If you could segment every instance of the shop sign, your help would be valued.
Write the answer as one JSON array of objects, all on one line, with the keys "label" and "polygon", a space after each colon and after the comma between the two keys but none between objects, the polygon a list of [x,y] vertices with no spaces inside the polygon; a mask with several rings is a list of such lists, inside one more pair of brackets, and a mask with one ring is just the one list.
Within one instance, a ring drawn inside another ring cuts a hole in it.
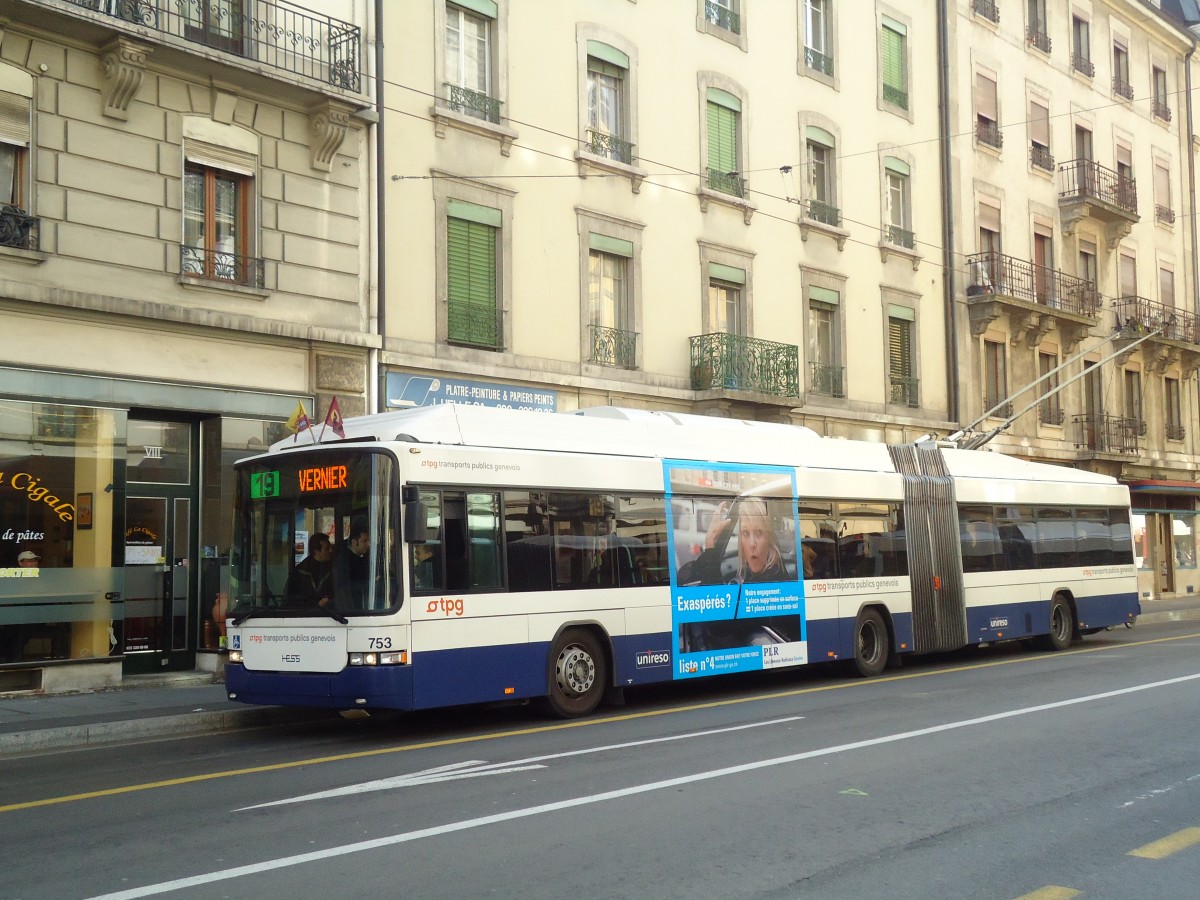
[{"label": "shop sign", "polygon": [[557,411],[557,390],[536,390],[520,385],[414,375],[391,372],[386,375],[386,392],[388,409],[429,406],[447,403],[549,412]]},{"label": "shop sign", "polygon": [[31,503],[43,503],[51,508],[62,522],[71,522],[74,518],[75,509],[73,504],[52,493],[50,489],[42,485],[38,477],[26,472],[13,473],[10,478],[7,473],[0,471],[0,486],[24,494],[27,501]]}]

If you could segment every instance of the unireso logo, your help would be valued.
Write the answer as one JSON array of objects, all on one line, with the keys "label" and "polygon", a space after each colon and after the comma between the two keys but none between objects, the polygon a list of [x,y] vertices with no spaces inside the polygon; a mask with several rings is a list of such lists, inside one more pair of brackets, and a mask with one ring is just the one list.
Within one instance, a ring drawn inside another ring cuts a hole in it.
[{"label": "unireso logo", "polygon": [[636,653],[636,667],[641,668],[669,666],[671,662],[670,651],[644,651]]}]

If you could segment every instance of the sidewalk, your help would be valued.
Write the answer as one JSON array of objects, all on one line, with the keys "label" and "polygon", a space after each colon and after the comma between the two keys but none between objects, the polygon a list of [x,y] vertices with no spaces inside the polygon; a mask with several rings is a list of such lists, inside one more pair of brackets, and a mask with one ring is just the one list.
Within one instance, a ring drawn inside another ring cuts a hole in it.
[{"label": "sidewalk", "polygon": [[[120,688],[85,693],[46,695],[27,692],[0,694],[0,755],[14,755],[167,737],[219,733],[258,727],[333,721],[337,714],[329,710],[247,706],[227,700],[224,684],[205,671],[128,677]],[[1139,625],[1200,619],[1200,595],[1156,601],[1144,600]]]}]

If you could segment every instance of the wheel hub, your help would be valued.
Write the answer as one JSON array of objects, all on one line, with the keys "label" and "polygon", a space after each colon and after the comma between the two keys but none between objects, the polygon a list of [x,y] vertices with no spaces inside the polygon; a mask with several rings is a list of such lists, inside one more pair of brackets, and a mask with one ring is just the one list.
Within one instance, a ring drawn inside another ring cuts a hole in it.
[{"label": "wheel hub", "polygon": [[587,692],[595,681],[595,664],[590,655],[579,647],[569,647],[563,653],[558,660],[557,671],[558,681],[561,687],[575,694],[582,694]]}]

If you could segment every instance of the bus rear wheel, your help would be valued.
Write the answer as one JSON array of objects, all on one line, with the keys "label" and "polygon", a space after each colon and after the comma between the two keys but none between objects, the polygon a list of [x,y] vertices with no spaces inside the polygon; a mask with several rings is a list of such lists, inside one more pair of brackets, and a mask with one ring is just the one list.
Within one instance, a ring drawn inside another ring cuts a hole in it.
[{"label": "bus rear wheel", "polygon": [[554,644],[550,657],[551,667],[547,704],[553,713],[562,718],[572,718],[588,715],[596,709],[602,698],[607,681],[607,663],[601,646],[594,634],[584,629],[569,629],[561,634]]},{"label": "bus rear wheel", "polygon": [[1055,596],[1052,602],[1050,614],[1050,631],[1042,640],[1042,644],[1045,649],[1056,651],[1066,650],[1071,644],[1073,639],[1075,626],[1074,617],[1069,602],[1060,594]]},{"label": "bus rear wheel", "polygon": [[856,622],[854,636],[854,663],[859,674],[865,677],[874,677],[880,675],[885,669],[889,652],[889,639],[887,629],[881,616],[875,609],[865,609],[860,612]]}]

